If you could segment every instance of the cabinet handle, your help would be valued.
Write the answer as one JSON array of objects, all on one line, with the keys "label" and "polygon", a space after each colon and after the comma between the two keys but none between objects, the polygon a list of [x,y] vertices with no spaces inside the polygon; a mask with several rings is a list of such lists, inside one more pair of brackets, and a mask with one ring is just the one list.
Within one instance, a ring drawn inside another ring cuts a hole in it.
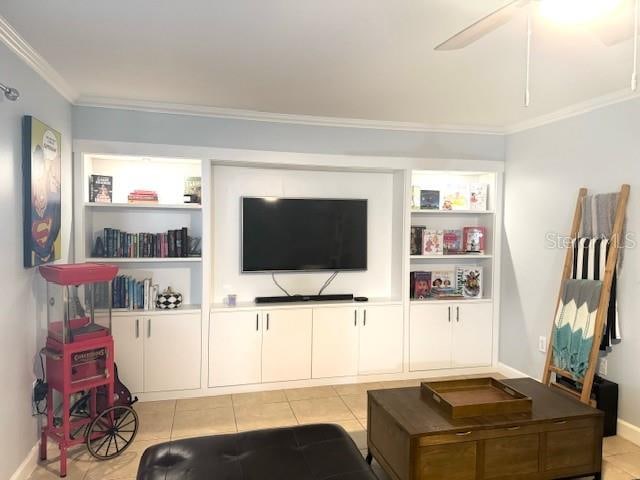
[{"label": "cabinet handle", "polygon": [[556,425],[563,425],[567,423],[567,420],[563,420],[554,422]]},{"label": "cabinet handle", "polygon": [[357,326],[357,310],[354,310],[354,326]]},{"label": "cabinet handle", "polygon": [[150,338],[151,336],[151,318],[148,318],[148,324],[147,333],[147,337]]},{"label": "cabinet handle", "polygon": [[138,338],[139,338],[139,320],[137,317],[135,325],[135,337]]},{"label": "cabinet handle", "polygon": [[456,306],[456,322],[459,322],[459,306]]},{"label": "cabinet handle", "polygon": [[448,306],[448,321],[450,324],[451,320],[451,306]]},{"label": "cabinet handle", "polygon": [[473,431],[469,431],[465,432],[462,432],[456,433],[456,436],[467,436],[471,434],[472,432]]},{"label": "cabinet handle", "polygon": [[269,325],[270,317],[268,312],[267,314],[267,318],[266,329],[269,330]]},{"label": "cabinet handle", "polygon": [[363,326],[366,326],[367,316],[367,312],[365,308],[364,313]]},{"label": "cabinet handle", "polygon": [[509,431],[513,431],[518,430],[522,427],[518,426],[514,426],[512,427],[508,427],[507,430]]},{"label": "cabinet handle", "polygon": [[259,315],[257,312],[256,317],[256,331],[259,331]]}]

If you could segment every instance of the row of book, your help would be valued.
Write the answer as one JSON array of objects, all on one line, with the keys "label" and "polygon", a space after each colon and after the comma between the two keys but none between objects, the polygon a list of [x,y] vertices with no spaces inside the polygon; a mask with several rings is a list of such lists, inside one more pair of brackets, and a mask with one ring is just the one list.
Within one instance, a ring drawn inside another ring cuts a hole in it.
[{"label": "row of book", "polygon": [[159,286],[153,284],[151,278],[146,278],[140,281],[131,276],[119,275],[112,280],[112,307],[115,308],[135,310],[153,310],[156,306],[156,301],[159,291]]},{"label": "row of book", "polygon": [[482,267],[477,265],[457,265],[454,270],[414,271],[410,273],[410,293],[412,299],[426,299],[430,298],[439,299],[472,298],[482,298]]},{"label": "row of book", "polygon": [[410,255],[440,255],[444,254],[448,255],[461,254],[484,254],[485,250],[486,228],[480,226],[466,227],[459,229],[448,229],[444,230],[432,229],[421,226],[411,226],[410,251]]},{"label": "row of book", "polygon": [[103,229],[103,238],[98,236],[94,250],[94,257],[116,257],[127,258],[150,257],[188,257],[190,244],[187,226],[177,230],[169,230],[165,233],[129,233],[118,229],[108,228]]},{"label": "row of book", "polygon": [[468,210],[487,211],[487,202],[488,184],[480,183],[474,183],[472,184],[455,184],[447,185],[440,189],[431,188],[425,189],[418,186],[412,186],[412,209],[453,211],[460,210]]}]

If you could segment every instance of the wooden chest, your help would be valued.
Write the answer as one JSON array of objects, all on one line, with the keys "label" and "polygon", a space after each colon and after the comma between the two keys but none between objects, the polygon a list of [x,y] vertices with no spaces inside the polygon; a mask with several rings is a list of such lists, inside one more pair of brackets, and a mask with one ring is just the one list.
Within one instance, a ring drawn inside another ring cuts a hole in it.
[{"label": "wooden chest", "polygon": [[397,480],[514,480],[570,478],[574,476],[593,475],[600,477],[602,457],[603,413],[549,388],[531,379],[511,379],[503,382],[533,399],[532,414],[514,414],[499,416],[452,419],[421,397],[420,387],[370,391],[368,395],[368,441],[369,451],[383,467],[390,477]]}]

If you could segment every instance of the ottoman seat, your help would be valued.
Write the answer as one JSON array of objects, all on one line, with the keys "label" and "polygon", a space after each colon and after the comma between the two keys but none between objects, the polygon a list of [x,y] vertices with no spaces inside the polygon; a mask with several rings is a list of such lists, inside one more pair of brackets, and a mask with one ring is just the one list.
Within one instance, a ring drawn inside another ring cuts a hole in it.
[{"label": "ottoman seat", "polygon": [[376,480],[375,476],[347,432],[338,425],[318,424],[283,428],[262,430],[231,434],[176,440],[152,446],[145,450],[139,464],[137,480],[345,480]]}]

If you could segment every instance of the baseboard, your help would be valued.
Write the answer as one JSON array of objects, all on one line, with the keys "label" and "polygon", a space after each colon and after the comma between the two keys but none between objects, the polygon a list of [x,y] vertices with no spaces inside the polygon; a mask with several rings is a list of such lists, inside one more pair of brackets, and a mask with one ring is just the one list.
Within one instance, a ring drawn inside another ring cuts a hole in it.
[{"label": "baseboard", "polygon": [[10,480],[26,480],[30,477],[34,470],[37,465],[38,457],[39,444],[37,443],[30,451],[26,457],[13,474],[10,478]]},{"label": "baseboard", "polygon": [[617,424],[617,435],[637,445],[640,445],[640,427],[620,419],[618,419]]},{"label": "baseboard", "polygon": [[524,377],[527,378],[531,376],[527,374],[509,366],[499,361],[496,367],[499,373],[509,378],[522,378]]}]

